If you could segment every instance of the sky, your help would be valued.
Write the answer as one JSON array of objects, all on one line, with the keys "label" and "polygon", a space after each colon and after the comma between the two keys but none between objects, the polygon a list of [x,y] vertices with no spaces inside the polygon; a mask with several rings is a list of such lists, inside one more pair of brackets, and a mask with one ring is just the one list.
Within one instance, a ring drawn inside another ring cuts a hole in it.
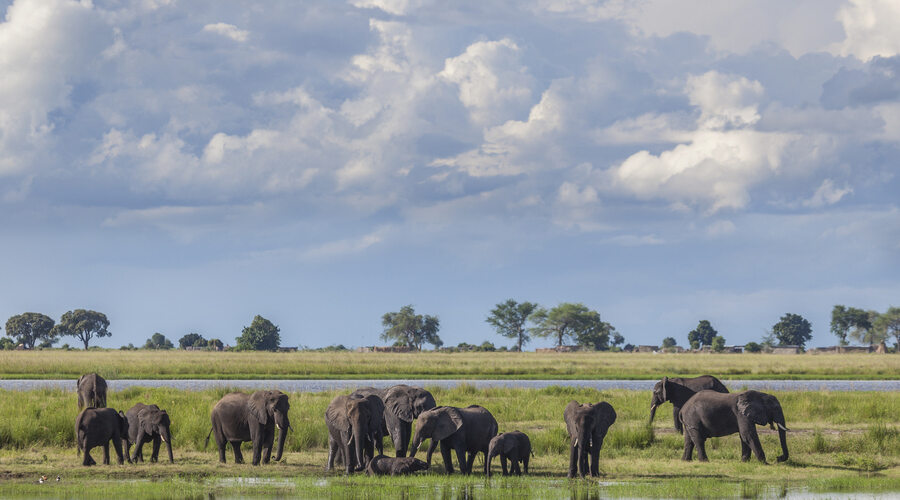
[{"label": "sky", "polygon": [[[836,344],[828,324],[835,303],[882,311],[900,301],[900,3],[893,0],[607,0],[511,0],[446,2],[435,0],[266,1],[192,0],[0,0],[0,319],[31,310],[57,318],[70,309],[85,308],[105,312],[113,335],[98,346],[140,345],[156,331],[175,341],[190,331],[231,343],[258,313],[280,326],[283,346],[378,345],[382,314],[412,303],[417,312],[439,316],[443,341],[513,345],[484,323],[491,308],[509,298],[550,306],[578,301],[597,311],[633,344],[656,344],[669,335],[685,346],[688,332],[705,318],[733,345],[758,340],[786,313],[801,314],[813,324],[812,346]],[[552,345],[538,338],[526,348]]]}]

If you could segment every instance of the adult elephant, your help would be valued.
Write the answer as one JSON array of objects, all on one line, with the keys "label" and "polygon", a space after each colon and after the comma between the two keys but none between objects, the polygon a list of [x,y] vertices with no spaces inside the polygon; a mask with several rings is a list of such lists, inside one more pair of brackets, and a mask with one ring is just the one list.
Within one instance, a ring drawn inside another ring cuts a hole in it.
[{"label": "adult elephant", "polygon": [[710,437],[719,437],[736,433],[740,433],[742,462],[749,460],[751,450],[758,460],[765,463],[765,454],[762,449],[756,429],[756,425],[770,425],[774,430],[777,426],[782,451],[782,455],[777,458],[778,462],[786,461],[789,456],[786,440],[786,427],[784,415],[780,403],[773,395],[751,390],[738,393],[724,394],[708,390],[698,392],[682,407],[680,415],[684,428],[684,453],[682,459],[688,461],[692,459],[693,449],[697,448],[698,459],[703,462],[708,460],[705,448],[705,440]]},{"label": "adult elephant", "polygon": [[431,442],[427,450],[426,463],[430,468],[432,455],[439,442],[446,472],[452,474],[453,470],[451,450],[456,450],[460,471],[464,474],[471,474],[476,453],[484,453],[484,474],[488,473],[488,454],[490,441],[498,433],[498,423],[488,410],[478,405],[472,405],[465,408],[439,406],[421,413],[416,422],[416,430],[413,438],[411,458],[415,455],[424,440],[430,438]]},{"label": "adult elephant", "polygon": [[103,463],[108,466],[110,462],[109,449],[109,442],[112,441],[119,464],[123,464],[126,458],[131,462],[127,455],[123,456],[122,446],[127,442],[128,428],[128,423],[124,413],[108,408],[86,408],[77,415],[75,425],[76,444],[79,452],[83,451],[83,465],[88,466],[97,464],[90,455],[90,449],[102,445],[104,454]]},{"label": "adult elephant", "polygon": [[151,462],[157,462],[160,448],[162,442],[166,443],[169,462],[174,463],[170,428],[171,424],[168,413],[154,404],[148,405],[141,403],[137,403],[125,413],[128,424],[128,438],[124,453],[129,454],[131,445],[135,445],[134,453],[131,457],[133,462],[143,462],[142,448],[145,443],[152,441],[153,445],[151,457]]},{"label": "adult elephant", "polygon": [[599,477],[599,453],[609,428],[615,421],[617,417],[616,413],[612,406],[606,402],[580,404],[573,399],[566,407],[564,411],[564,418],[570,442],[570,460],[568,478],[574,478],[576,474],[584,477],[589,467],[591,477]]},{"label": "adult elephant", "polygon": [[369,460],[373,459],[375,449],[379,450],[379,455],[383,453],[382,436],[384,405],[380,398],[373,393],[366,396],[352,395],[340,395],[335,397],[326,409],[325,418],[329,434],[329,453],[325,470],[332,470],[336,459],[341,459],[348,473],[363,470]]},{"label": "adult elephant", "polygon": [[78,408],[80,412],[85,407],[102,408],[106,407],[106,402],[107,384],[104,378],[95,373],[90,373],[82,375],[78,380],[77,385]]},{"label": "adult elephant", "polygon": [[678,415],[685,403],[696,393],[703,390],[711,390],[722,393],[729,393],[725,385],[715,377],[710,375],[704,375],[699,377],[687,378],[678,377],[674,378],[665,377],[654,385],[651,402],[650,417],[651,424],[655,416],[656,409],[667,401],[673,403],[673,410],[674,428],[682,434],[682,426]]},{"label": "adult elephant", "polygon": [[[261,390],[251,394],[241,393],[229,393],[217,402],[211,413],[212,428],[209,434],[214,434],[219,453],[219,462],[226,463],[225,452],[226,444],[231,443],[236,463],[243,463],[243,457],[240,448],[242,442],[251,441],[253,453],[252,465],[259,465],[261,459],[263,463],[269,463],[274,441],[275,429],[280,430],[275,462],[281,459],[287,432],[290,427],[288,412],[290,407],[287,395],[277,390]],[[208,434],[206,443],[210,442]]]},{"label": "adult elephant", "polygon": [[381,390],[370,387],[359,389],[352,394],[361,395],[377,394],[384,403],[385,409],[383,414],[384,422],[383,432],[391,437],[397,457],[405,457],[409,448],[413,422],[424,412],[437,406],[433,395],[423,388],[400,384]]}]

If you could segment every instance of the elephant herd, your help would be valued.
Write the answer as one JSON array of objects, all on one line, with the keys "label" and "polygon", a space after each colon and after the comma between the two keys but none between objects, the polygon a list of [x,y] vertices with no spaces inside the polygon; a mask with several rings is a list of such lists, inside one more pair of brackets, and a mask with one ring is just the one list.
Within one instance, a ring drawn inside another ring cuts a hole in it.
[{"label": "elephant herd", "polygon": [[[476,404],[465,407],[438,406],[430,391],[404,384],[383,389],[365,388],[333,398],[324,414],[328,435],[327,471],[339,462],[346,473],[365,471],[371,475],[399,475],[430,469],[432,455],[439,445],[446,473],[454,473],[453,454],[463,475],[471,473],[477,453],[484,455],[483,473],[490,477],[492,460],[499,455],[503,475],[528,473],[529,461],[533,454],[529,437],[521,431],[498,433],[499,425],[489,410]],[[714,376],[706,375],[694,378],[664,378],[654,385],[650,410],[651,423],[660,404],[673,403],[674,428],[685,436],[682,460],[691,460],[696,447],[699,461],[707,461],[705,439],[739,433],[742,460],[748,460],[752,452],[761,463],[766,461],[755,426],[768,425],[778,430],[782,453],[776,460],[780,462],[788,460],[785,417],[776,397],[754,390],[732,393]],[[104,447],[104,464],[109,464],[109,441],[113,443],[119,463],[143,461],[142,446],[153,441],[152,462],[157,461],[161,442],[166,442],[169,461],[174,462],[168,413],[155,405],[136,404],[126,412],[106,408],[106,382],[96,373],[80,377],[77,384],[79,410],[86,406],[76,418],[76,440],[79,451],[83,451],[83,466],[96,464],[88,452],[95,447]],[[279,432],[275,462],[281,459],[287,433],[290,429],[288,395],[276,390],[262,390],[249,394],[233,392],[222,397],[211,411],[211,427],[206,442],[213,436],[218,447],[219,462],[226,463],[226,445],[231,444],[236,463],[242,463],[241,443],[252,442],[252,465],[270,463],[276,428]],[[609,402],[581,404],[573,400],[562,410],[569,441],[569,477],[599,476],[599,453],[608,431],[618,416]],[[397,457],[384,456],[383,437],[390,437]],[[424,462],[414,457],[425,440],[430,439]]]}]

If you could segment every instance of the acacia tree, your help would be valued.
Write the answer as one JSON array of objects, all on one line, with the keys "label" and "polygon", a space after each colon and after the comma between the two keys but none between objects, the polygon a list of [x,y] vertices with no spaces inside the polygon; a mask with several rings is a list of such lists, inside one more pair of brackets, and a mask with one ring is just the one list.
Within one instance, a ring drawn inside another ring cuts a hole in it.
[{"label": "acacia tree", "polygon": [[507,301],[496,305],[487,318],[486,322],[493,326],[499,335],[517,340],[517,350],[521,352],[525,343],[530,340],[526,326],[529,317],[539,306],[539,304],[528,302],[519,303],[512,299],[508,299]]},{"label": "acacia tree", "polygon": [[55,336],[71,336],[75,337],[83,342],[85,351],[89,348],[89,343],[92,338],[110,337],[111,334],[108,329],[110,323],[105,314],[93,310],[77,309],[63,314],[58,324],[52,328],[51,333]]},{"label": "acacia tree", "polygon": [[900,307],[891,306],[885,313],[879,315],[875,322],[874,328],[885,338],[893,336],[895,338],[897,351],[900,354]]},{"label": "acacia tree", "polygon": [[692,349],[698,349],[704,345],[710,346],[713,340],[719,333],[713,328],[708,320],[701,320],[696,328],[688,333],[688,340]]},{"label": "acacia tree", "polygon": [[832,311],[832,317],[830,326],[831,332],[838,337],[840,345],[848,345],[847,338],[848,334],[855,339],[861,342],[871,344],[879,342],[881,339],[877,337],[874,327],[874,323],[878,316],[878,313],[874,311],[868,311],[853,307],[848,307],[841,305],[835,305]]},{"label": "acacia tree", "polygon": [[812,330],[810,322],[801,316],[793,313],[788,313],[781,317],[779,322],[774,325],[772,329],[772,333],[779,342],[780,345],[797,345],[802,349],[812,336]]},{"label": "acacia tree", "polygon": [[5,326],[7,334],[14,338],[16,342],[21,344],[27,349],[33,349],[36,342],[40,342],[46,345],[51,345],[59,339],[51,333],[55,324],[54,320],[44,314],[31,312],[25,313],[13,316],[8,319]]},{"label": "acacia tree", "polygon": [[267,350],[272,351],[277,350],[280,344],[280,329],[270,321],[257,314],[249,327],[244,327],[241,336],[236,338],[237,344],[236,348],[239,350]]},{"label": "acacia tree", "polygon": [[597,350],[607,350],[609,346],[609,336],[616,330],[610,324],[602,321],[598,312],[590,309],[581,303],[562,303],[551,309],[539,308],[531,315],[530,320],[535,324],[529,330],[534,336],[555,339],[557,348],[561,347],[568,338],[580,344]]},{"label": "acacia tree", "polygon": [[412,304],[401,307],[401,311],[385,313],[382,317],[382,325],[384,329],[380,337],[384,341],[395,340],[395,345],[412,347],[420,351],[424,343],[432,344],[436,349],[444,344],[438,335],[440,324],[438,317],[429,315],[417,315]]}]

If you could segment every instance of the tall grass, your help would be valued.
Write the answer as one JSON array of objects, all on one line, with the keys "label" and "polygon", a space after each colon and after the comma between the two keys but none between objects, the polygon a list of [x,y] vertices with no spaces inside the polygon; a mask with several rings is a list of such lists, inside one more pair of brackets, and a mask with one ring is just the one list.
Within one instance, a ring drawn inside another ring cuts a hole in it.
[{"label": "tall grass", "polygon": [[68,378],[74,380],[83,373],[96,371],[108,379],[265,379],[412,378],[585,379],[653,379],[665,374],[672,376],[688,376],[711,373],[730,379],[784,378],[831,379],[896,379],[900,373],[900,355],[853,354],[839,355],[685,354],[578,353],[408,353],[299,352],[289,353],[153,351],[45,351],[0,351],[0,378]]}]

